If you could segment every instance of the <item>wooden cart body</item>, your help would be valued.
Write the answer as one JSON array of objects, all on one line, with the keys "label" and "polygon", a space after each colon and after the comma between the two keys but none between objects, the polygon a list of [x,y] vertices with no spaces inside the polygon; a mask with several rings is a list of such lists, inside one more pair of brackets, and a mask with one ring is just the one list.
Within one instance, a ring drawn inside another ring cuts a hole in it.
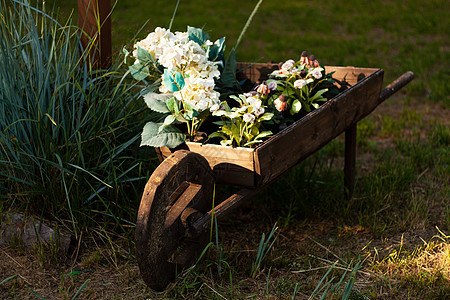
[{"label": "wooden cart body", "polygon": [[[333,78],[349,83],[351,87],[338,95],[304,117],[289,126],[255,148],[236,148],[225,146],[187,142],[184,148],[202,155],[208,161],[216,176],[216,182],[226,184],[250,187],[255,187],[267,184],[292,167],[299,163],[374,110],[379,103],[379,99],[384,73],[383,69],[347,67],[334,67],[328,66],[324,68],[327,73],[334,72]],[[254,63],[256,64],[242,63],[238,66],[243,69],[239,79],[247,78],[254,82],[261,82],[267,78],[267,74],[278,68],[275,64]],[[165,146],[157,150],[162,160],[172,154],[171,150]]]},{"label": "wooden cart body", "polygon": [[[283,173],[303,160],[345,131],[345,151],[344,182],[347,197],[352,197],[355,173],[356,141],[356,123],[371,112],[382,102],[414,78],[412,71],[406,73],[382,90],[383,77],[384,73],[383,69],[344,67],[325,67],[327,73],[334,72],[333,77],[340,81],[346,81],[350,87],[255,148],[236,148],[187,142],[177,149],[158,148],[157,152],[162,162],[151,176],[145,188],[140,204],[136,226],[136,253],[143,280],[154,290],[164,290],[169,282],[173,280],[181,270],[196,261],[207,241],[207,232],[214,220],[220,220],[242,203],[255,195]],[[267,74],[278,68],[276,64],[257,64],[241,63],[237,68],[245,68],[238,75],[239,80],[247,78],[254,82],[260,82],[267,79]],[[219,203],[213,203],[214,183],[245,186]]]}]

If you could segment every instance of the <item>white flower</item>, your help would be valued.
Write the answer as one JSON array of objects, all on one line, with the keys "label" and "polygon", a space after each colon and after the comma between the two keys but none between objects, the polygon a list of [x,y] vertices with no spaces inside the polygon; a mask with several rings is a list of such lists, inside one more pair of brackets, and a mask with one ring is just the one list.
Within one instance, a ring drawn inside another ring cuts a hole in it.
[{"label": "white flower", "polygon": [[314,78],[318,79],[322,78],[322,73],[320,72],[324,69],[320,68],[317,68],[313,69],[311,73]]},{"label": "white flower", "polygon": [[213,104],[210,108],[210,112],[214,112],[219,110],[220,109],[220,105],[216,103],[217,104]]},{"label": "white flower", "polygon": [[281,69],[284,70],[289,70],[294,67],[295,61],[291,59],[282,64]]},{"label": "white flower", "polygon": [[294,82],[294,87],[300,89],[306,85],[308,83],[303,79],[299,79]]},{"label": "white flower", "polygon": [[252,95],[254,96],[247,97],[245,101],[247,103],[251,105],[251,106],[255,106],[259,104],[256,103],[261,103],[261,102],[258,97],[257,95]]},{"label": "white flower", "polygon": [[[212,106],[220,103],[219,98],[220,94],[214,90],[215,84],[215,79],[220,77],[219,63],[209,61],[206,51],[213,43],[209,41],[204,42],[204,48],[195,42],[189,40],[188,32],[178,32],[172,33],[168,30],[163,28],[157,27],[154,32],[150,33],[146,38],[136,43],[135,48],[139,47],[150,53],[158,63],[166,69],[182,73],[185,81],[185,85],[181,91],[174,92],[173,94],[178,100],[183,101],[199,111],[212,108]],[[161,84],[159,88],[161,93],[167,93],[168,91],[164,84]],[[137,49],[132,53],[136,57]]]},{"label": "white flower", "polygon": [[249,123],[254,123],[256,118],[253,114],[247,113],[243,115],[243,118],[244,122]]},{"label": "white flower", "polygon": [[254,107],[254,108],[253,112],[255,116],[259,116],[263,114],[264,114],[265,110],[263,107]]},{"label": "white flower", "polygon": [[277,87],[277,83],[274,81],[270,82],[268,84],[269,89],[272,91],[276,89]]}]

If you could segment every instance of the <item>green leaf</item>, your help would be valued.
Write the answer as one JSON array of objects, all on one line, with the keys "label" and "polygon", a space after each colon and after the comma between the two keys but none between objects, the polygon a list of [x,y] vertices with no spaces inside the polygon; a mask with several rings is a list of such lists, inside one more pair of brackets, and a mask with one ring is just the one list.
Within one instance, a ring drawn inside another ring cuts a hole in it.
[{"label": "green leaf", "polygon": [[185,83],[183,75],[179,72],[166,69],[165,68],[163,78],[164,84],[167,89],[172,92],[180,91],[184,87]]},{"label": "green leaf", "polygon": [[227,139],[226,135],[224,133],[220,132],[214,132],[210,134],[209,137],[209,138],[213,138],[218,137],[223,139]]},{"label": "green leaf", "polygon": [[252,136],[257,136],[259,134],[259,130],[257,126],[252,126],[250,132]]},{"label": "green leaf", "polygon": [[152,55],[150,53],[138,46],[137,49],[137,58],[141,64],[148,65],[148,64],[152,64],[154,63],[154,59]]},{"label": "green leaf", "polygon": [[323,94],[329,90],[327,89],[321,89],[323,90],[318,90],[320,91],[316,92],[314,96],[310,98],[310,101],[317,101],[319,98],[323,98],[322,95]]},{"label": "green leaf", "polygon": [[232,142],[231,140],[223,140],[220,142],[221,146],[231,146]]},{"label": "green leaf", "polygon": [[259,116],[258,121],[268,121],[272,119],[274,115],[273,113],[265,113],[260,117]]},{"label": "green leaf", "polygon": [[240,131],[238,126],[234,123],[231,126],[232,138],[236,141],[239,146],[240,144]]},{"label": "green leaf", "polygon": [[292,104],[290,112],[292,115],[297,113],[301,110],[302,106],[301,102],[297,99],[295,99]]},{"label": "green leaf", "polygon": [[232,138],[233,133],[231,128],[231,124],[229,125],[223,125],[223,127],[221,129],[222,133],[223,131],[224,133]]},{"label": "green leaf", "polygon": [[6,282],[16,277],[16,275],[13,275],[1,281],[0,284],[1,285]]},{"label": "green leaf", "polygon": [[223,60],[224,56],[225,46],[225,37],[222,38],[217,40],[216,40],[214,44],[209,48],[207,53],[208,55],[208,59],[211,61],[218,61]]},{"label": "green leaf", "polygon": [[160,126],[158,130],[158,134],[160,133],[166,128],[175,122],[176,118],[176,116],[175,116],[171,114],[167,115],[162,125],[163,126]]},{"label": "green leaf", "polygon": [[150,74],[148,66],[144,66],[137,62],[129,67],[130,72],[133,77],[134,78],[139,81],[143,80]]},{"label": "green leaf", "polygon": [[225,64],[224,69],[222,72],[220,79],[222,83],[223,87],[228,88],[239,87],[239,83],[236,78],[236,69],[237,65],[235,55],[235,49],[233,48],[230,52],[226,60]]},{"label": "green leaf", "polygon": [[255,137],[255,139],[259,139],[270,136],[273,134],[271,131],[264,131],[262,132],[258,135]]},{"label": "green leaf", "polygon": [[185,142],[186,136],[179,130],[173,126],[169,126],[165,128],[159,133],[159,127],[163,125],[160,123],[149,122],[144,126],[141,138],[142,138],[140,146],[144,146],[161,147],[166,146],[170,148],[174,148],[181,144]]},{"label": "green leaf", "polygon": [[183,116],[185,119],[190,121],[191,120],[198,115],[199,115],[199,112],[192,107],[192,106],[187,103],[183,103],[185,110],[185,114],[184,112]]},{"label": "green leaf", "polygon": [[123,63],[126,64],[126,60],[129,54],[129,51],[125,48],[127,47],[123,47],[122,52],[124,55],[124,59]]},{"label": "green leaf", "polygon": [[152,92],[150,92],[142,96],[143,97],[145,102],[149,108],[156,112],[162,113],[166,113],[169,112],[168,105],[167,107],[166,103],[168,99],[173,98],[173,95],[168,93],[169,94],[160,94]]},{"label": "green leaf", "polygon": [[176,115],[178,115],[179,111],[178,102],[175,97],[170,97],[172,98],[167,99],[166,104],[167,109],[172,113]]},{"label": "green leaf", "polygon": [[189,26],[188,25],[187,31],[189,39],[190,40],[195,42],[201,46],[203,46],[208,39],[209,41],[209,37],[202,29]]}]

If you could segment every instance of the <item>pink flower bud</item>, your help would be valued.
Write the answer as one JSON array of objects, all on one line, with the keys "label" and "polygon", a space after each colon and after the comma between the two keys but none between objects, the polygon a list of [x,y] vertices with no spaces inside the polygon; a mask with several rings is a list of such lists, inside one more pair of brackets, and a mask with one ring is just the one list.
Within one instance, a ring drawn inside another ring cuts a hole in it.
[{"label": "pink flower bud", "polygon": [[279,111],[281,112],[286,110],[287,108],[287,99],[286,95],[282,94],[274,101],[275,108]]},{"label": "pink flower bud", "polygon": [[259,85],[258,85],[257,89],[255,90],[259,93],[263,95],[268,95],[270,92],[270,90],[267,84],[263,83]]}]

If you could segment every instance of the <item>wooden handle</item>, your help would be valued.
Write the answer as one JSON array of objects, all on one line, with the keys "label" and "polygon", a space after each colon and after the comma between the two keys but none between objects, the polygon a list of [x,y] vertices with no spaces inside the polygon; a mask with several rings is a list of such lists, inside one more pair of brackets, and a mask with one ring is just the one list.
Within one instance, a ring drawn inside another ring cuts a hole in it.
[{"label": "wooden handle", "polygon": [[408,71],[395,80],[385,88],[382,90],[379,99],[379,103],[383,102],[399,90],[410,82],[414,78],[414,74],[412,71]]}]

